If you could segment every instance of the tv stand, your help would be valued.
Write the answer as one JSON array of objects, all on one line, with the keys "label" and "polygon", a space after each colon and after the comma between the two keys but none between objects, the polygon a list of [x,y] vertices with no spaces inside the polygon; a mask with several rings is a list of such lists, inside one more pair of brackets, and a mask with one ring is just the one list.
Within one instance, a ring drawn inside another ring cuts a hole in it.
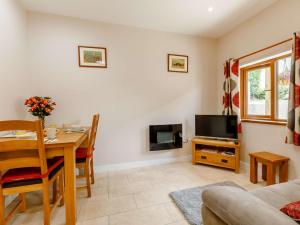
[{"label": "tv stand", "polygon": [[239,140],[225,140],[209,139],[196,137],[192,141],[193,159],[193,164],[198,164],[196,163],[211,165],[235,170],[236,173],[239,173],[240,165],[240,144]]}]

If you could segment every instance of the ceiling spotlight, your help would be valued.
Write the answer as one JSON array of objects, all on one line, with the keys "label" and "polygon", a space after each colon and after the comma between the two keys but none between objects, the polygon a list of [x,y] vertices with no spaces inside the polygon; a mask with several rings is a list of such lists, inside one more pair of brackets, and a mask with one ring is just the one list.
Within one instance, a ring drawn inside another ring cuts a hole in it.
[{"label": "ceiling spotlight", "polygon": [[214,9],[211,5],[208,9],[208,12],[212,12]]}]

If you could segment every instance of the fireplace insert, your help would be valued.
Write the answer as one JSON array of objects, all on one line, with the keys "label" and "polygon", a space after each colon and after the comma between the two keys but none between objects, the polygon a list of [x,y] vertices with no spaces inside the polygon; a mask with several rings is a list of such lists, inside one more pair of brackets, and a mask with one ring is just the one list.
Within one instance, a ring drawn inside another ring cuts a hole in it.
[{"label": "fireplace insert", "polygon": [[170,124],[166,125],[150,125],[149,127],[150,147],[150,151],[174,149],[182,148],[182,124]]}]

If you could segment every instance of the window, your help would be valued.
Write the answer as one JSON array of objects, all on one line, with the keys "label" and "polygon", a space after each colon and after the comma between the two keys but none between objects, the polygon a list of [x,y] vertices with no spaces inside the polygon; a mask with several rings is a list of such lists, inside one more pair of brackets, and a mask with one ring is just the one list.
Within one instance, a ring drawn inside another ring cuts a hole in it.
[{"label": "window", "polygon": [[281,124],[285,124],[286,120],[287,120],[288,106],[289,84],[291,68],[291,55],[286,55],[281,57],[269,60],[253,65],[241,68],[241,113],[242,121]]}]

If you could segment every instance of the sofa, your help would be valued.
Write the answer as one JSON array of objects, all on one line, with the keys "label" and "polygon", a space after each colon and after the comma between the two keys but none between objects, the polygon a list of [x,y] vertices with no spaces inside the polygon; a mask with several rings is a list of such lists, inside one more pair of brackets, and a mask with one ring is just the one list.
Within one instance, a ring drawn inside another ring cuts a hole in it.
[{"label": "sofa", "polygon": [[289,203],[300,200],[300,179],[289,182],[269,186],[257,189],[249,192],[241,188],[230,186],[218,186],[207,189],[202,193],[202,198],[203,202],[201,211],[204,225],[297,225],[298,223],[280,211],[280,208]]}]

